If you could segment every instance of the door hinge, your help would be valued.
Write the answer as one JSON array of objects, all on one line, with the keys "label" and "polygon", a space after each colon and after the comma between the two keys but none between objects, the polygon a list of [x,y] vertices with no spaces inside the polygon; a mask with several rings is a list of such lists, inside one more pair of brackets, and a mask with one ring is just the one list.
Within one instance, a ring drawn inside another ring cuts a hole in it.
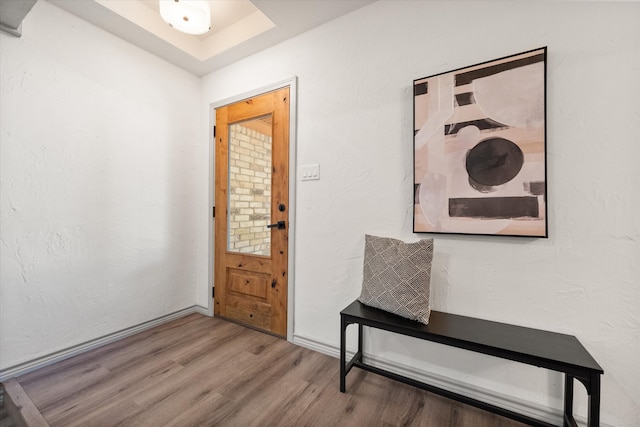
[{"label": "door hinge", "polygon": [[215,218],[215,206],[213,206],[212,209],[212,217]]},{"label": "door hinge", "polygon": [[212,298],[215,298],[215,287],[212,287]]},{"label": "door hinge", "polygon": [[216,135],[216,127],[214,124],[213,129],[213,136],[215,139]]}]

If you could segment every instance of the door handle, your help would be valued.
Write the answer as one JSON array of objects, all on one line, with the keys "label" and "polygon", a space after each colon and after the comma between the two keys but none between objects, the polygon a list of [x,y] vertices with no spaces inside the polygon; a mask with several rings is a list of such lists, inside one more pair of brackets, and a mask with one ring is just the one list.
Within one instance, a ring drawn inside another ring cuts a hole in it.
[{"label": "door handle", "polygon": [[285,223],[285,221],[281,220],[276,223],[267,225],[267,228],[271,228],[284,229],[286,228]]}]

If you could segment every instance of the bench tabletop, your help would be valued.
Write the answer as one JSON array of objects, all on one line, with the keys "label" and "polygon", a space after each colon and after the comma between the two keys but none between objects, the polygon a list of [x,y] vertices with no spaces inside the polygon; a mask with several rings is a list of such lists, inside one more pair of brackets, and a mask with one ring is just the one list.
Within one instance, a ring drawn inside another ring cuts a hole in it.
[{"label": "bench tabletop", "polygon": [[590,354],[574,336],[447,313],[432,310],[428,326],[379,309],[367,306],[356,300],[341,311],[341,315],[357,320],[364,320],[362,324],[411,336],[484,353],[553,369],[555,367],[572,367],[580,371],[588,371],[602,374],[603,370]]}]

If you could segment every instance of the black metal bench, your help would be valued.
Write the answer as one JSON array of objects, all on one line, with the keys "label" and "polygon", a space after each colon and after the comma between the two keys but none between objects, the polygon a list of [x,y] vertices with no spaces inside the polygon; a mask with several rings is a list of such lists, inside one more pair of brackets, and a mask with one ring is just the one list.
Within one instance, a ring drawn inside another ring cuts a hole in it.
[{"label": "black metal bench", "polygon": [[[588,427],[599,427],[601,376],[604,371],[577,339],[573,336],[490,321],[435,311],[431,311],[429,324],[425,325],[363,304],[356,300],[341,311],[340,378],[340,391],[344,393],[346,389],[346,376],[354,366],[506,417],[534,426],[553,426],[547,422],[428,384],[367,364],[363,359],[363,326],[370,327],[439,343],[565,373],[564,402],[564,426],[577,426],[573,413],[573,390],[574,378],[584,384],[588,395]],[[358,350],[350,361],[346,362],[346,329],[349,324],[358,324]]]}]

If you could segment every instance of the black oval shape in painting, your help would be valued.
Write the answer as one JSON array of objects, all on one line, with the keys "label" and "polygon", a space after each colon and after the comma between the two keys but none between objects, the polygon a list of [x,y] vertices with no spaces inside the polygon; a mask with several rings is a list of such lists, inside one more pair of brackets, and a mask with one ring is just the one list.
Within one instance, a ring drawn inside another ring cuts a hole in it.
[{"label": "black oval shape in painting", "polygon": [[486,186],[497,186],[511,181],[519,172],[523,166],[524,156],[521,149],[513,142],[503,138],[494,137],[484,140],[480,142],[467,153],[466,162],[466,169],[471,179],[477,183]]}]

